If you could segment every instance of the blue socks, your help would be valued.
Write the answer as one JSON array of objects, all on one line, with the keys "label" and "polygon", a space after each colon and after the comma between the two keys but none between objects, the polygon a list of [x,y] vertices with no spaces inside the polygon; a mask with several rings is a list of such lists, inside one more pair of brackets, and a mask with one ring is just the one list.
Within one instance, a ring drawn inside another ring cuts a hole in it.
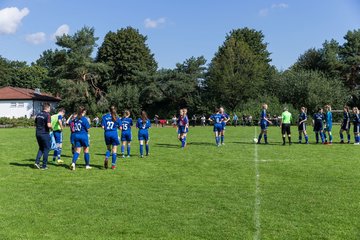
[{"label": "blue socks", "polygon": [[181,139],[181,143],[182,143],[181,147],[184,148],[185,146],[185,140],[186,142],[185,137]]},{"label": "blue socks", "polygon": [[260,143],[262,136],[261,132],[258,137],[258,143]]},{"label": "blue socks", "polygon": [[219,137],[215,137],[216,145],[219,145]]},{"label": "blue socks", "polygon": [[305,140],[307,144],[308,142],[308,135],[305,135]]},{"label": "blue socks", "polygon": [[323,144],[325,141],[325,137],[323,132],[320,132],[320,136]]},{"label": "blue socks", "polygon": [[130,145],[127,145],[127,155],[130,156],[130,152],[131,148]]},{"label": "blue socks", "polygon": [[79,153],[75,152],[73,156],[72,163],[76,163],[77,160],[79,156]]},{"label": "blue socks", "polygon": [[329,140],[331,144],[333,139],[331,132],[329,135]]},{"label": "blue socks", "polygon": [[86,166],[89,166],[90,164],[90,154],[88,153],[84,153],[84,157]]},{"label": "blue socks", "polygon": [[343,141],[344,139],[343,133],[340,133],[340,140]]},{"label": "blue socks", "polygon": [[264,134],[264,138],[266,144],[267,142],[267,134]]},{"label": "blue socks", "polygon": [[106,158],[107,160],[110,156],[110,152],[111,151],[107,150],[105,156],[106,154]]},{"label": "blue socks", "polygon": [[144,145],[140,144],[140,155],[143,156],[143,146]]},{"label": "blue socks", "polygon": [[125,149],[125,146],[123,145],[121,145],[121,152],[124,156]]},{"label": "blue socks", "polygon": [[117,155],[117,153],[113,153],[112,156],[112,165],[116,165]]},{"label": "blue socks", "polygon": [[224,135],[221,135],[221,143],[224,143]]},{"label": "blue socks", "polygon": [[149,153],[149,145],[147,144],[145,145],[146,151],[146,155],[150,154]]}]

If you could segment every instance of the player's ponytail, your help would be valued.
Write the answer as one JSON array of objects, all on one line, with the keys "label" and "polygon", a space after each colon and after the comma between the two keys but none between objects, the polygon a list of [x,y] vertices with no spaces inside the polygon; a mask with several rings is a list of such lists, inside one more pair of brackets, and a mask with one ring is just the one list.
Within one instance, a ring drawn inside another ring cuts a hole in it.
[{"label": "player's ponytail", "polygon": [[109,109],[110,111],[111,117],[112,115],[112,120],[115,122],[117,118],[117,115],[115,106],[111,106]]},{"label": "player's ponytail", "polygon": [[86,113],[86,108],[82,106],[81,105],[78,109],[77,116],[78,119],[81,119],[84,113],[85,111]]},{"label": "player's ponytail", "polygon": [[148,119],[147,113],[144,111],[142,111],[141,114],[142,123],[145,124]]}]

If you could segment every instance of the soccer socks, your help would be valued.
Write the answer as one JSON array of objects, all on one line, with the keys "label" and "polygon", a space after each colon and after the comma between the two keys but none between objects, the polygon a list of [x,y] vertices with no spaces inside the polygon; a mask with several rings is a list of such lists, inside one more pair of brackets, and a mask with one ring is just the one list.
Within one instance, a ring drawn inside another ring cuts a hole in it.
[{"label": "soccer socks", "polygon": [[316,137],[316,143],[320,142],[319,141],[319,133],[317,132],[315,133]]},{"label": "soccer socks", "polygon": [[123,145],[121,145],[121,154],[124,155],[125,150],[125,146]]},{"label": "soccer socks", "polygon": [[344,137],[342,132],[340,132],[340,139],[343,143],[344,140]]},{"label": "soccer socks", "polygon": [[221,135],[221,143],[224,143],[224,135]]},{"label": "soccer socks", "polygon": [[302,141],[302,135],[299,135],[299,143],[303,142]]},{"label": "soccer socks", "polygon": [[140,144],[140,155],[143,156],[143,144]]},{"label": "soccer socks", "polygon": [[329,133],[329,140],[331,144],[333,139],[333,138],[331,133]]},{"label": "soccer socks", "polygon": [[105,155],[106,157],[107,160],[110,156],[110,150],[107,150]]},{"label": "soccer socks", "polygon": [[320,132],[320,136],[322,141],[322,143],[324,143],[326,139],[323,132]]},{"label": "soccer socks", "polygon": [[266,144],[267,142],[267,134],[264,134],[264,138]]},{"label": "soccer socks", "polygon": [[146,155],[150,154],[149,153],[149,145],[147,143],[145,146],[146,151]]},{"label": "soccer socks", "polygon": [[291,144],[291,137],[289,135],[288,138],[289,144]]},{"label": "soccer socks", "polygon": [[217,136],[215,137],[216,145],[219,145],[219,137]]},{"label": "soccer socks", "polygon": [[58,156],[58,150],[57,146],[54,150],[53,159],[53,161],[55,161],[57,156]]},{"label": "soccer socks", "polygon": [[117,153],[113,153],[112,156],[112,165],[116,165],[117,155]]},{"label": "soccer socks", "polygon": [[181,140],[182,146],[180,147],[184,148],[185,146],[185,138],[182,138]]},{"label": "soccer socks", "polygon": [[305,135],[305,140],[307,144],[308,142],[308,135]]},{"label": "soccer socks", "polygon": [[258,137],[258,143],[260,143],[262,136],[261,132]]},{"label": "soccer socks", "polygon": [[88,153],[84,153],[84,158],[86,166],[89,166],[90,164],[90,154]]},{"label": "soccer socks", "polygon": [[127,155],[130,156],[130,152],[131,148],[130,145],[127,145]]},{"label": "soccer socks", "polygon": [[283,145],[285,145],[285,137],[282,137],[283,141]]},{"label": "soccer socks", "polygon": [[76,163],[77,160],[79,156],[79,153],[75,152],[73,156],[72,163]]},{"label": "soccer socks", "polygon": [[58,149],[57,156],[60,161],[61,157],[62,148],[59,147]]},{"label": "soccer socks", "polygon": [[359,141],[359,136],[356,136],[355,134],[355,143],[358,143]]}]

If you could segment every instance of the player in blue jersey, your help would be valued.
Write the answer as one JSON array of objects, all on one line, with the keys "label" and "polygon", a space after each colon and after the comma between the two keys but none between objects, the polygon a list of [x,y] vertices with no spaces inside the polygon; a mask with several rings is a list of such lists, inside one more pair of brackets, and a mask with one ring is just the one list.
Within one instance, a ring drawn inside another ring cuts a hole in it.
[{"label": "player in blue jersey", "polygon": [[354,107],[353,110],[353,117],[354,131],[354,135],[355,141],[354,145],[359,145],[360,143],[360,135],[359,137],[360,131],[360,113],[358,108],[356,107]]},{"label": "player in blue jersey", "polygon": [[[44,103],[43,106],[43,111],[37,114],[35,118],[36,133],[36,137],[38,144],[39,147],[35,162],[35,167],[39,169],[46,170],[47,168],[48,154],[51,146],[50,141],[50,137],[49,133],[52,128],[51,121],[51,117],[49,113],[50,111],[50,104],[48,103]],[[43,163],[41,168],[40,164],[40,158],[43,157]]]},{"label": "player in blue jersey", "polygon": [[264,138],[265,144],[268,144],[267,137],[267,133],[268,125],[273,123],[267,118],[266,110],[268,109],[268,106],[265,102],[262,106],[262,108],[260,116],[260,121],[261,133],[259,134],[257,143],[259,144],[261,143],[261,139],[264,134]]},{"label": "player in blue jersey", "polygon": [[180,114],[177,120],[177,128],[178,138],[181,143],[182,143],[181,148],[184,148],[186,145],[186,139],[188,128],[188,119],[184,110],[185,109],[180,109]]},{"label": "player in blue jersey", "polygon": [[70,128],[70,136],[71,150],[73,155],[75,153],[75,149],[74,134],[75,130],[74,125],[74,120],[76,119],[77,115],[77,113],[73,113],[68,119],[66,123]]},{"label": "player in blue jersey", "polygon": [[105,114],[102,118],[101,125],[104,130],[104,135],[105,141],[107,148],[107,150],[105,154],[104,164],[104,168],[107,169],[108,167],[108,160],[111,154],[112,158],[112,164],[111,169],[115,170],[116,166],[117,154],[117,146],[121,143],[119,142],[118,129],[122,129],[122,123],[120,119],[117,115],[116,108],[112,105],[109,110],[109,113]]},{"label": "player in blue jersey", "polygon": [[75,152],[72,159],[72,163],[70,166],[70,170],[75,170],[76,162],[80,154],[81,150],[82,147],[84,151],[84,158],[86,166],[85,168],[87,169],[91,169],[90,164],[89,143],[89,138],[88,133],[90,128],[90,124],[88,120],[85,116],[87,110],[83,107],[79,107],[78,111],[77,116],[74,120],[74,130],[75,130],[74,134]]},{"label": "player in blue jersey", "polygon": [[323,127],[324,119],[323,110],[322,108],[318,108],[318,112],[313,115],[313,124],[314,130],[316,137],[316,143],[319,143],[319,133],[321,138],[323,145],[324,143],[324,136]]},{"label": "player in blue jersey", "polygon": [[222,125],[222,130],[220,134],[220,136],[221,144],[224,145],[224,139],[226,124],[230,119],[228,114],[226,113],[225,112],[223,107],[220,107],[219,110],[220,114],[222,114],[224,118],[222,122],[221,121]]},{"label": "player in blue jersey", "polygon": [[131,128],[133,125],[133,121],[131,117],[130,119],[130,112],[129,110],[125,110],[124,113],[124,115],[122,119],[122,129],[121,140],[122,142],[121,151],[123,159],[125,156],[125,146],[127,146],[127,157],[130,157],[131,146],[132,136]]},{"label": "player in blue jersey", "polygon": [[218,146],[220,146],[220,135],[223,128],[222,122],[223,122],[225,118],[223,114],[222,115],[218,109],[216,109],[214,114],[211,115],[208,120],[211,122],[215,123],[214,124],[213,130],[215,134],[215,139],[217,147]]},{"label": "player in blue jersey", "polygon": [[146,112],[142,110],[141,114],[141,118],[138,118],[136,125],[136,126],[139,130],[138,131],[138,138],[140,145],[140,155],[141,159],[144,155],[143,152],[143,146],[145,142],[146,153],[146,156],[150,155],[149,154],[149,132],[148,130],[151,126],[150,120],[149,120]]},{"label": "player in blue jersey", "polygon": [[347,134],[347,142],[349,145],[351,137],[350,134],[350,124],[351,120],[350,117],[349,108],[348,106],[344,106],[343,113],[343,120],[341,126],[340,133],[339,131],[340,137],[340,143],[344,144],[344,139],[343,132],[345,131]]},{"label": "player in blue jersey", "polygon": [[[189,133],[189,122],[190,124],[189,119],[187,113],[188,112],[187,108],[183,108],[183,113],[185,120],[187,123],[185,128],[185,132],[184,135],[186,139],[187,136],[188,131]],[[185,140],[185,144],[186,146],[186,142]]]},{"label": "player in blue jersey", "polygon": [[306,130],[306,126],[307,118],[306,109],[305,107],[301,107],[301,112],[299,116],[298,124],[299,138],[299,144],[301,144],[302,140],[302,135],[304,135],[306,145],[307,143],[308,145],[308,136]]},{"label": "player in blue jersey", "polygon": [[[333,121],[332,116],[331,107],[330,105],[326,105],[325,108],[326,109],[325,120],[326,127],[324,128],[324,132],[325,144],[332,144],[333,137],[332,136],[332,123]],[[327,138],[326,131],[327,132],[329,137],[329,141],[328,143]]]}]

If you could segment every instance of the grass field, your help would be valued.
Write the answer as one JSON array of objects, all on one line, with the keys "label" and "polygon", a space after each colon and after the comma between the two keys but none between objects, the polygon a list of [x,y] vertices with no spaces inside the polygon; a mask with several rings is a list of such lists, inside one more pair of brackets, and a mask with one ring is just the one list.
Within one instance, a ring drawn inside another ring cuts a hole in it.
[{"label": "grass field", "polygon": [[[150,157],[138,158],[138,140],[133,142],[131,159],[118,159],[118,167],[115,171],[102,169],[105,148],[101,129],[91,129],[91,160],[92,170],[84,170],[82,155],[74,172],[67,169],[71,159],[68,128],[66,132],[63,154],[64,165],[49,165],[48,172],[32,168],[37,150],[34,129],[0,129],[0,239],[194,239],[360,239],[360,160],[359,156],[360,146],[334,144],[330,146],[313,144],[303,145],[281,146],[281,136],[278,128],[269,128],[269,145],[256,145],[251,142],[257,129],[253,127],[227,127],[226,146],[215,147],[212,128],[190,128],[188,148],[181,150],[174,128],[151,128]],[[335,141],[338,141],[338,129],[334,128]],[[314,137],[311,131],[309,140],[314,143]]]}]

